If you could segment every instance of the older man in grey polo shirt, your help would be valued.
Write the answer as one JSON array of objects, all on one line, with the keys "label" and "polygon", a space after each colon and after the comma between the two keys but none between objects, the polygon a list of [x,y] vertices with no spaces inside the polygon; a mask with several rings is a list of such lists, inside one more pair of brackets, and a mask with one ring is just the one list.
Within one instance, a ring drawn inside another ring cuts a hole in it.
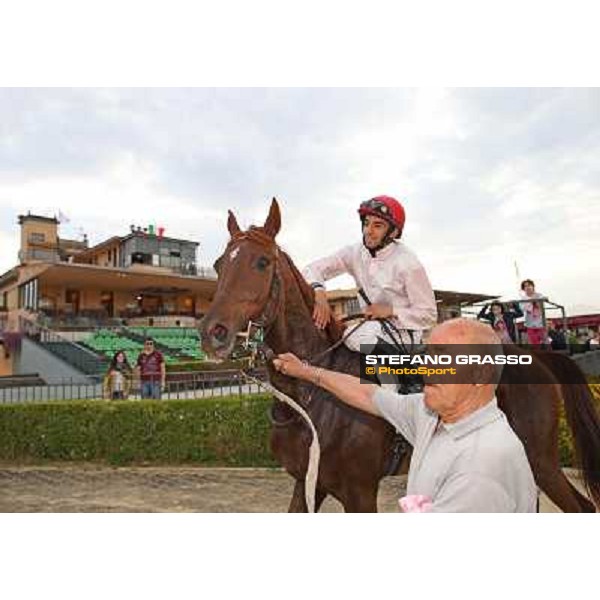
[{"label": "older man in grey polo shirt", "polygon": [[[477,383],[426,384],[424,393],[402,396],[374,385],[364,384],[355,377],[309,366],[290,353],[279,356],[274,362],[276,368],[287,375],[311,381],[329,391],[351,406],[385,418],[410,442],[414,449],[409,471],[406,502],[401,505],[411,511],[411,499],[417,498],[418,510],[437,512],[536,512],[537,489],[523,446],[496,404],[495,389],[500,373],[496,367],[487,370],[486,378]],[[491,344],[499,354],[502,350],[494,331],[483,324],[465,319],[454,319],[437,326],[431,333],[429,344]]]}]

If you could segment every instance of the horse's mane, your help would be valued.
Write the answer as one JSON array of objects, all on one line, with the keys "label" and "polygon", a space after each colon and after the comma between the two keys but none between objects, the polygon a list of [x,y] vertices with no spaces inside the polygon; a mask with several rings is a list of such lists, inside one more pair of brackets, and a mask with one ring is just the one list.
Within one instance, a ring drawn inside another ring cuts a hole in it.
[{"label": "horse's mane", "polygon": [[[315,302],[315,293],[313,288],[308,284],[299,270],[295,265],[287,253],[279,248],[279,252],[285,264],[289,270],[299,289],[304,303],[312,315]],[[333,316],[325,330],[329,340],[332,344],[340,340],[343,334],[343,325],[337,320]]]}]

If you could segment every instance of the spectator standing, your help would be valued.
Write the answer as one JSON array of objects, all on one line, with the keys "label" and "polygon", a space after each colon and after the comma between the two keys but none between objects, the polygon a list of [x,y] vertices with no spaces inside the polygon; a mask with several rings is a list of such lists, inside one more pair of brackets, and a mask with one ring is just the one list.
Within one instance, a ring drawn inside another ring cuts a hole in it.
[{"label": "spectator standing", "polygon": [[132,383],[133,370],[128,361],[124,351],[120,350],[114,354],[109,367],[104,382],[104,387],[107,397],[113,400],[120,400],[127,399]]},{"label": "spectator standing", "polygon": [[162,390],[165,386],[166,378],[166,368],[163,356],[160,352],[155,349],[155,344],[153,339],[147,338],[144,343],[143,351],[139,354],[137,361],[136,371],[139,376],[141,387],[141,395],[142,399],[160,399]]},{"label": "spectator standing", "polygon": [[[522,297],[525,301],[521,302],[521,308],[524,313],[525,319],[525,326],[527,331],[528,343],[532,346],[540,346],[544,344],[546,340],[546,328],[544,327],[543,308],[543,302],[546,298],[535,291],[535,283],[530,279],[526,279],[521,283]],[[533,301],[534,299],[540,301]]]},{"label": "spectator standing", "polygon": [[488,321],[503,343],[516,343],[516,338],[515,318],[523,317],[523,313],[516,303],[512,303],[510,310],[505,310],[503,303],[497,301],[485,305],[481,310],[477,318]]},{"label": "spectator standing", "polygon": [[563,329],[561,325],[551,324],[548,333],[552,350],[567,350],[567,340]]}]

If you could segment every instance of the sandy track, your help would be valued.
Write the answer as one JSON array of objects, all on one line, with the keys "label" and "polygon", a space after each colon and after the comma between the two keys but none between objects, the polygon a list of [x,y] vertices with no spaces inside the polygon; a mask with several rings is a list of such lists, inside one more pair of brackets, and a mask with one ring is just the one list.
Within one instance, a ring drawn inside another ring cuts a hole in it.
[{"label": "sandy track", "polygon": [[[287,510],[293,487],[293,480],[285,472],[275,469],[229,469],[186,467],[114,467],[87,465],[25,466],[0,465],[0,512],[283,512]],[[378,505],[381,512],[397,512],[397,498],[405,492],[405,476],[386,478],[381,484]],[[329,497],[322,507],[322,512],[341,512],[341,504]],[[558,509],[543,496],[541,506],[543,512],[554,512]]]}]

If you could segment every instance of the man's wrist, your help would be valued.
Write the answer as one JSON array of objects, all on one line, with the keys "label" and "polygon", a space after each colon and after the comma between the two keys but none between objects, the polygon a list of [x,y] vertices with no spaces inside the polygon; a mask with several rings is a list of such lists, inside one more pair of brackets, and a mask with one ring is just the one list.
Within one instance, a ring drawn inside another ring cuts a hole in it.
[{"label": "man's wrist", "polygon": [[322,377],[325,371],[325,369],[321,367],[313,367],[313,382],[315,385],[320,387],[322,382]]},{"label": "man's wrist", "polygon": [[323,368],[312,365],[306,361],[303,361],[303,368],[299,377],[304,380],[312,383],[318,386],[320,386],[322,380],[322,376],[324,372]]}]

